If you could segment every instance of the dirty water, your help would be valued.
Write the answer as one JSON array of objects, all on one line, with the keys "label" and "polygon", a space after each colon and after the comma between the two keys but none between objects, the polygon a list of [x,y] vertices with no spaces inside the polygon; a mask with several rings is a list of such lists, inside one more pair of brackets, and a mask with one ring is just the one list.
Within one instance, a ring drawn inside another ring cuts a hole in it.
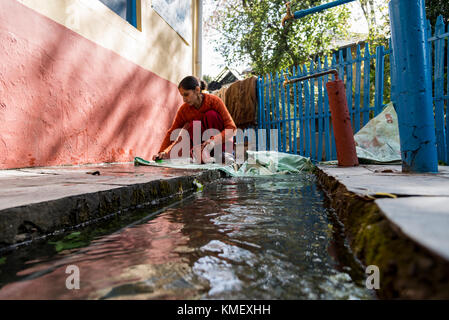
[{"label": "dirty water", "polygon": [[[82,244],[83,248],[73,248],[62,241],[53,241],[9,254],[0,260],[0,299],[376,299],[373,291],[365,288],[364,272],[350,253],[331,210],[324,206],[325,196],[317,186],[314,175],[308,174],[269,177],[224,179],[209,185],[201,192],[179,202],[136,224],[117,228],[113,232],[90,239],[85,243],[76,241],[85,231],[66,236],[65,240],[74,238],[73,247]],[[67,289],[74,286],[74,268],[79,271],[79,289]]]}]

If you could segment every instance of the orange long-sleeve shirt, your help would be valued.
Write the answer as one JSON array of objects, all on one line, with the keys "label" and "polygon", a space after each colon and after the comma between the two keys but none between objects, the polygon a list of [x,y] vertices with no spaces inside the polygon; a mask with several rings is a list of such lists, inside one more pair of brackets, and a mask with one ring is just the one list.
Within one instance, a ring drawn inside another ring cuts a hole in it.
[{"label": "orange long-sleeve shirt", "polygon": [[201,121],[205,113],[210,110],[215,110],[220,114],[223,120],[225,129],[221,132],[221,136],[223,143],[225,140],[225,130],[228,129],[236,130],[236,126],[230,114],[222,100],[218,97],[210,94],[203,93],[203,100],[199,109],[186,103],[180,106],[174,120],[161,145],[159,152],[163,151],[168,153],[172,147],[173,141],[170,141],[170,135],[175,129],[182,128],[188,122],[195,120]]}]

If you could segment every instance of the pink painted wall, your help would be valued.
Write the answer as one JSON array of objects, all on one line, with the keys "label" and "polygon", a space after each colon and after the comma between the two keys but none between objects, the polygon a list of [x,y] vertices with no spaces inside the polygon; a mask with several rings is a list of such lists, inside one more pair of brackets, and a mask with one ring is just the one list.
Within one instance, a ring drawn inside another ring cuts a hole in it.
[{"label": "pink painted wall", "polygon": [[13,0],[0,0],[0,169],[39,166],[131,161],[136,156],[148,158],[157,151],[165,133],[172,121],[178,107],[182,102],[176,85],[104,48]]}]

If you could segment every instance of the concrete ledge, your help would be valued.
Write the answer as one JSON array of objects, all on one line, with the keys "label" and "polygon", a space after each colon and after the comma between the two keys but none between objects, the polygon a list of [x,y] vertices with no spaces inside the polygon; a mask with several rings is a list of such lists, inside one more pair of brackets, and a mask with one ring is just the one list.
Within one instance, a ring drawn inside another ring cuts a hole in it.
[{"label": "concrete ledge", "polygon": [[[333,166],[320,166],[315,170],[319,184],[327,194],[329,203],[344,226],[346,236],[353,252],[364,265],[377,265],[380,270],[380,288],[377,292],[380,298],[389,299],[449,299],[449,261],[446,253],[449,231],[448,227],[448,206],[433,210],[427,206],[432,199],[428,196],[436,191],[437,195],[444,194],[443,198],[435,196],[434,200],[446,203],[448,198],[444,197],[448,189],[447,170],[438,175],[402,175],[400,167],[387,166],[366,166],[355,168],[340,168]],[[435,182],[439,187],[446,186],[443,190],[436,188],[430,190],[425,187]],[[423,194],[423,196],[408,197],[406,190],[413,190],[412,195]]]},{"label": "concrete ledge", "polygon": [[375,201],[376,204],[387,219],[411,239],[419,243],[444,259],[449,261],[449,197],[406,197],[394,199],[380,199]]},{"label": "concrete ledge", "polygon": [[[132,164],[122,164],[97,167],[59,168],[42,168],[15,170],[5,170],[0,172],[0,249],[19,243],[44,236],[60,230],[86,224],[105,217],[139,207],[155,207],[163,202],[168,204],[196,191],[193,181],[197,180],[204,185],[225,176],[219,171],[182,170],[151,167],[136,167]],[[100,172],[98,176],[85,173]]]}]

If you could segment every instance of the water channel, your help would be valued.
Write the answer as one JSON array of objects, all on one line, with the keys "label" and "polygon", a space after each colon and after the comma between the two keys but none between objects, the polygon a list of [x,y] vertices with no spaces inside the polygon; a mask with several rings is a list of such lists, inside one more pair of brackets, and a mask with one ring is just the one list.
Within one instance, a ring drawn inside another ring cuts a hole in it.
[{"label": "water channel", "polygon": [[[91,227],[89,231],[74,232],[62,238],[20,249],[5,256],[0,266],[0,299],[376,299],[373,291],[365,288],[365,274],[345,243],[340,226],[331,209],[326,207],[324,193],[317,187],[314,175],[306,173],[299,175],[283,175],[268,177],[223,179],[207,186],[200,192],[162,209],[155,214],[143,209],[138,215],[146,217],[137,223],[123,225],[111,222],[110,229]],[[79,269],[80,288],[73,290],[66,289],[68,265]],[[70,241],[73,249],[63,241]]]}]

